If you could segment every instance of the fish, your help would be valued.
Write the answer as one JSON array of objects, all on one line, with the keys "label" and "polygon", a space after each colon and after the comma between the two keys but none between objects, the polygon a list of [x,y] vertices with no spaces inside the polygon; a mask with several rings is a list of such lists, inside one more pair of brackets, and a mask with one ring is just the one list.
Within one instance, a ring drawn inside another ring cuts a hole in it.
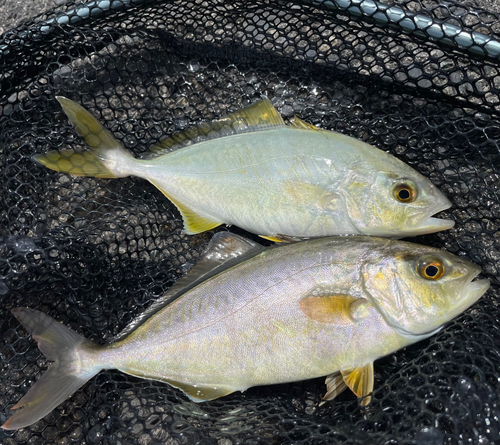
[{"label": "fish", "polygon": [[448,322],[476,302],[488,289],[490,280],[478,278],[480,267],[445,251],[397,240],[362,236],[321,238],[266,248],[255,242],[227,232],[218,232],[212,239],[206,252],[187,275],[112,341],[106,345],[95,344],[42,312],[27,308],[15,308],[12,312],[38,343],[39,350],[52,362],[45,373],[12,409],[20,409],[1,426],[5,429],[18,429],[32,424],[47,414],[101,370],[116,369],[133,376],[164,382],[180,390],[194,402],[210,401],[250,387],[297,381],[325,376],[327,389],[323,399],[329,402],[348,387],[359,397],[361,406],[368,405],[374,385],[374,361],[399,349],[435,334]]},{"label": "fish", "polygon": [[269,100],[265,98],[248,107],[230,114],[214,122],[205,122],[153,145],[141,158],[134,157],[92,114],[70,99],[58,96],[58,100],[69,120],[91,150],[80,152],[69,149],[34,155],[34,160],[50,169],[75,175],[108,178],[138,177],[147,180],[162,192],[177,208],[182,216],[184,233],[191,235],[210,230],[223,224],[236,226],[273,241],[280,241],[337,235],[366,235],[397,238],[431,233],[452,228],[455,221],[432,216],[451,207],[451,202],[425,177],[397,158],[360,140],[335,132],[321,129],[296,117],[286,123]]}]

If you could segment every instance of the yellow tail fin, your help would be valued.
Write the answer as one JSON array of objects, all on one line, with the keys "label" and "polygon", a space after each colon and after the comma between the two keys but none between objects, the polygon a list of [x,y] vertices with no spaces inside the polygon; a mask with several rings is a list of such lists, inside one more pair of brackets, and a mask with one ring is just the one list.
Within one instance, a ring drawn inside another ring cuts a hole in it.
[{"label": "yellow tail fin", "polygon": [[80,176],[89,176],[105,178],[128,177],[128,171],[122,167],[126,160],[133,159],[132,155],[120,144],[108,130],[104,128],[94,116],[78,104],[66,98],[58,96],[57,99],[77,132],[93,150],[86,152],[78,153],[71,150],[56,151],[34,156],[34,160],[53,170]]},{"label": "yellow tail fin", "polygon": [[103,164],[94,151],[84,152],[76,152],[73,150],[64,150],[60,151],[54,151],[43,154],[34,155],[33,159],[48,168],[57,171],[67,173],[78,176],[88,176],[104,178],[116,178],[117,176]]}]

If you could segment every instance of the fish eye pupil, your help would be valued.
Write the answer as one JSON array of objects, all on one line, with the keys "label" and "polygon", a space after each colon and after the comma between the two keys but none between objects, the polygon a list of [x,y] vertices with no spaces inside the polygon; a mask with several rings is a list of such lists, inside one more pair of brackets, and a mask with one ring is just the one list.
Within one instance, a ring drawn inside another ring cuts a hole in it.
[{"label": "fish eye pupil", "polygon": [[402,182],[395,185],[393,190],[394,196],[399,202],[404,203],[409,203],[413,202],[416,198],[417,194],[417,190],[415,186],[410,182]]},{"label": "fish eye pupil", "polygon": [[439,268],[434,265],[430,265],[426,267],[425,272],[429,277],[435,277],[439,272]]},{"label": "fish eye pupil", "polygon": [[418,274],[425,279],[435,281],[439,279],[444,276],[445,270],[445,265],[438,259],[422,259],[419,264],[418,269]]},{"label": "fish eye pupil", "polygon": [[409,190],[407,189],[401,189],[398,191],[398,195],[401,200],[405,201],[409,199],[410,199],[411,195]]}]

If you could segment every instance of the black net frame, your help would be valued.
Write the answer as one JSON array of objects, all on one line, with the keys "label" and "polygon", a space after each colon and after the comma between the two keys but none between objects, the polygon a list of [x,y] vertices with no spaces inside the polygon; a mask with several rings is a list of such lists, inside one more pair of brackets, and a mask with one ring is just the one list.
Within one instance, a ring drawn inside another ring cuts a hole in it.
[{"label": "black net frame", "polygon": [[500,424],[500,320],[499,311],[500,207],[499,148],[500,76],[495,42],[500,38],[499,14],[451,2],[400,0],[390,3],[391,11],[376,2],[227,1],[223,0],[164,1],[114,1],[80,5],[70,2],[4,34],[0,39],[0,138],[3,206],[0,210],[0,421],[6,421],[11,409],[46,369],[48,363],[9,309],[25,305],[46,312],[93,341],[106,343],[164,292],[195,263],[214,232],[184,236],[179,212],[153,186],[137,178],[111,180],[73,177],[46,170],[33,162],[31,155],[69,146],[84,148],[54,98],[60,93],[88,108],[137,156],[168,134],[248,105],[265,94],[286,118],[295,114],[315,125],[354,136],[395,155],[431,179],[450,199],[454,206],[444,215],[457,221],[454,230],[418,238],[413,241],[441,247],[478,263],[492,283],[490,291],[475,305],[436,336],[377,361],[373,403],[364,415],[352,394],[345,393],[328,405],[317,407],[325,388],[323,379],[253,389],[197,406],[168,385],[136,379],[113,371],[102,372],[40,422],[17,432],[0,432],[0,441],[5,444],[181,444],[186,443],[227,444],[499,444]]}]

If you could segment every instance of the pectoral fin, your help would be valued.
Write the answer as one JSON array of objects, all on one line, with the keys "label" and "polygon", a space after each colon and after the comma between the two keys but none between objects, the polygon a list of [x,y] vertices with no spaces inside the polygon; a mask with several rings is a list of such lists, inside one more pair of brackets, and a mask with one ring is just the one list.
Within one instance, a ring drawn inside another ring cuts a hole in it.
[{"label": "pectoral fin", "polygon": [[371,396],[368,395],[373,391],[374,381],[373,362],[372,362],[365,365],[347,370],[342,370],[341,374],[346,385],[356,394],[358,398],[364,398],[361,402],[361,406],[365,406],[369,404],[371,400]]},{"label": "pectoral fin", "polygon": [[337,208],[339,204],[339,195],[329,190],[323,186],[300,181],[288,180],[283,180],[281,190],[284,198],[285,198],[295,205],[300,206],[313,206],[322,209],[326,209],[333,210]]},{"label": "pectoral fin", "polygon": [[308,317],[320,323],[330,323],[345,324],[353,322],[351,315],[351,305],[359,299],[348,295],[336,294],[337,295],[319,296],[308,296],[299,301],[299,305],[302,312]]}]

